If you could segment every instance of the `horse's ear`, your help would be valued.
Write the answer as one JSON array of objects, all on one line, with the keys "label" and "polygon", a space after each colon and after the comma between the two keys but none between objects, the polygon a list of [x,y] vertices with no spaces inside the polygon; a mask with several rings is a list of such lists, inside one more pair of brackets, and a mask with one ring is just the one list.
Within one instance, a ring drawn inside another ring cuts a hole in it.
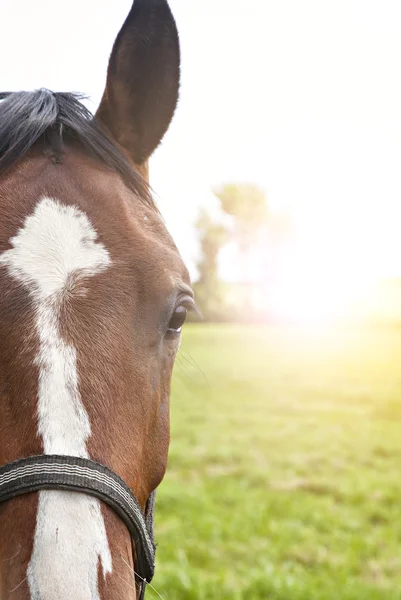
[{"label": "horse's ear", "polygon": [[126,150],[137,165],[143,165],[159,144],[168,128],[177,105],[180,75],[180,52],[177,28],[173,16],[166,0],[135,0],[128,16],[115,41],[109,62],[106,86],[96,117],[110,132],[119,144]]}]

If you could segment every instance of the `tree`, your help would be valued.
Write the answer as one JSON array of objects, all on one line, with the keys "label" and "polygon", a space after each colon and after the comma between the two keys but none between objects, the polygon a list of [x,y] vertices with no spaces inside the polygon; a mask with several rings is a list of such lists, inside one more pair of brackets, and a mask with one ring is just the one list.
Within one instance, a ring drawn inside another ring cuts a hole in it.
[{"label": "tree", "polygon": [[[250,283],[251,279],[252,251],[259,239],[263,228],[265,228],[270,216],[268,209],[265,192],[261,188],[253,184],[242,183],[232,184],[226,184],[215,190],[216,197],[220,200],[223,211],[232,217],[232,234],[239,251],[239,257],[237,267],[239,274],[239,279],[244,283]],[[248,301],[246,297],[243,302],[245,306]]]},{"label": "tree", "polygon": [[224,301],[218,275],[218,256],[221,249],[227,241],[227,232],[224,226],[214,221],[206,210],[201,209],[196,225],[198,231],[201,250],[201,257],[198,263],[199,278],[198,282],[194,285],[198,304],[206,320],[219,320],[224,311],[223,307]]},{"label": "tree", "polygon": [[237,184],[226,184],[215,190],[216,197],[220,200],[222,208],[227,214],[233,217],[234,223],[234,231],[241,252],[247,252],[255,240],[255,234],[267,221],[269,214],[265,194],[263,190],[254,184],[239,183]]},{"label": "tree", "polygon": [[267,289],[274,284],[276,273],[286,247],[291,231],[291,223],[287,215],[269,210],[265,192],[258,185],[243,183],[228,183],[215,190],[215,195],[220,201],[222,210],[232,218],[231,231],[232,237],[238,252],[235,265],[238,275],[236,301],[240,317],[247,318],[249,314],[253,315],[255,298],[265,294]]},{"label": "tree", "polygon": [[[202,209],[196,224],[201,248],[201,257],[198,264],[199,281],[194,285],[198,304],[206,320],[212,321],[235,320],[247,320],[255,318],[256,313],[254,309],[255,297],[274,283],[274,274],[280,261],[280,254],[288,240],[290,229],[289,218],[284,214],[277,214],[269,210],[264,191],[254,184],[227,184],[214,191],[219,200],[224,214],[222,220],[224,224],[214,221],[206,210]],[[220,282],[218,272],[218,260],[220,251],[229,242],[233,243],[233,265],[238,277],[235,283]]]}]

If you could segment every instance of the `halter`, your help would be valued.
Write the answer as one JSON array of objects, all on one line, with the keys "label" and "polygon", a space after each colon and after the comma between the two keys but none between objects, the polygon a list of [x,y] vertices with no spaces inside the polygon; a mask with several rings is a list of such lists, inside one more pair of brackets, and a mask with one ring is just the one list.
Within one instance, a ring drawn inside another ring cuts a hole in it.
[{"label": "halter", "polygon": [[126,483],[115,473],[100,463],[84,458],[60,455],[41,455],[28,457],[0,467],[0,503],[20,495],[41,490],[65,490],[85,493],[96,497],[112,508],[126,524],[135,546],[135,558],[136,580],[139,591],[138,600],[143,600],[145,592],[146,583],[150,582],[154,574],[155,547],[153,536],[154,504],[155,492],[149,497],[144,515],[136,498]]}]

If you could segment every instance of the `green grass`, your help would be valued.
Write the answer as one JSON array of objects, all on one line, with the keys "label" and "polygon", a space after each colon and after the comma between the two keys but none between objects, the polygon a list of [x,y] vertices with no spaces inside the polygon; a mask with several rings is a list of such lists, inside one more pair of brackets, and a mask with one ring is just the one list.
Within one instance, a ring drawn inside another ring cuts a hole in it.
[{"label": "green grass", "polygon": [[[313,331],[267,327],[263,328],[193,325],[187,327],[175,372],[172,396],[172,436],[168,472],[158,492],[156,531],[158,543],[156,587],[165,600],[261,600],[401,600],[401,330],[381,329]],[[150,588],[146,597],[150,599],[158,597]],[[197,362],[204,375],[191,364]]]}]

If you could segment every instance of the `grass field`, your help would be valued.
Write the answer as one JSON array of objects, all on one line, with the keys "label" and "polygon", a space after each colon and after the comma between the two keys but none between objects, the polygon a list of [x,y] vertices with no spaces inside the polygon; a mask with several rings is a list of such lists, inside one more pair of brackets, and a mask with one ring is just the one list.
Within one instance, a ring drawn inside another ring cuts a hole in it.
[{"label": "grass field", "polygon": [[[221,599],[246,600],[401,600],[401,330],[381,329],[316,331],[200,325],[187,326],[175,373],[172,397],[172,439],[168,472],[158,494],[156,533],[159,546],[157,573],[154,584],[164,600]],[[158,598],[150,588],[146,598]],[[192,366],[195,360],[204,374]]]}]

